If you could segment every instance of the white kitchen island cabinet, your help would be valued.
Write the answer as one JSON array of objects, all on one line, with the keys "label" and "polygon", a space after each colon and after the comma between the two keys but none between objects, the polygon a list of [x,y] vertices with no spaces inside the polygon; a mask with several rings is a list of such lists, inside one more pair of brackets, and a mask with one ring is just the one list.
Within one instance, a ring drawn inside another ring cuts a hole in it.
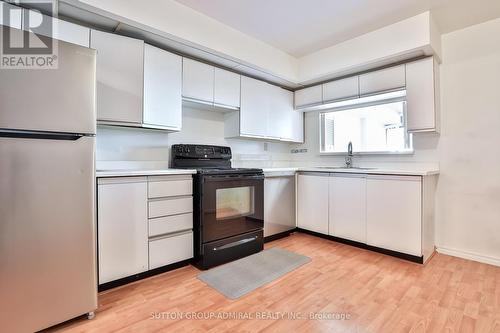
[{"label": "white kitchen island cabinet", "polygon": [[329,214],[329,192],[328,173],[305,173],[297,175],[297,225],[299,228],[323,234],[328,236]]}]

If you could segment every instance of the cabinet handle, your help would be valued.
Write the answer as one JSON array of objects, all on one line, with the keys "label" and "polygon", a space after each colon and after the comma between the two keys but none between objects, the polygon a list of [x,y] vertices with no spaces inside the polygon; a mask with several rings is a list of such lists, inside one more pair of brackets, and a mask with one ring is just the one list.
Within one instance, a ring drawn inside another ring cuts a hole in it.
[{"label": "cabinet handle", "polygon": [[258,236],[254,236],[254,237],[244,239],[233,242],[223,245],[219,247],[214,247],[213,250],[216,251],[217,251],[233,247],[241,245],[249,242],[254,241],[258,239]]}]

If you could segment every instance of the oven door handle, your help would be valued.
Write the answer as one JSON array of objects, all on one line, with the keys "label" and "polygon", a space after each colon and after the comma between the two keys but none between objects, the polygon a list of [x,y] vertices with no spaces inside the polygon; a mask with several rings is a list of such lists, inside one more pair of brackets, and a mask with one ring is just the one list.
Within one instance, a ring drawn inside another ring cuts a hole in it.
[{"label": "oven door handle", "polygon": [[244,244],[250,242],[254,241],[258,239],[258,236],[254,236],[252,237],[243,239],[233,242],[217,247],[214,247],[213,250],[216,251],[222,250],[230,248]]},{"label": "oven door handle", "polygon": [[223,176],[217,175],[219,176],[207,176],[205,179],[208,181],[222,181],[241,180],[264,180],[264,175],[231,175]]}]

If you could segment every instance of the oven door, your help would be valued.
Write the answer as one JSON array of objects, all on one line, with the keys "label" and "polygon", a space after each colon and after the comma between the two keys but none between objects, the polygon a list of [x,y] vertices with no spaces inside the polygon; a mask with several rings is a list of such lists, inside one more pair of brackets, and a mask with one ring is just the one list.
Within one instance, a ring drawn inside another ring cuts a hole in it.
[{"label": "oven door", "polygon": [[264,175],[208,175],[203,177],[202,202],[202,221],[201,226],[204,243],[258,230],[263,229],[264,217],[264,195],[263,191],[264,179]]}]

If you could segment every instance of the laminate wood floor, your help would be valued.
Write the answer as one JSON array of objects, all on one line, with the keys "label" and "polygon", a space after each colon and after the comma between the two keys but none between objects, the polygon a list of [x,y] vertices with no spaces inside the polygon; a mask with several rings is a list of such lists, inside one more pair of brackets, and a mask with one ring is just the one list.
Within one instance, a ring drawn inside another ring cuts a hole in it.
[{"label": "laminate wood floor", "polygon": [[[60,332],[270,332],[500,332],[500,268],[440,254],[436,255],[424,266],[304,234],[296,233],[289,237],[266,244],[266,248],[277,246],[312,258],[311,262],[273,282],[256,290],[237,300],[229,300],[197,279],[198,270],[191,266],[185,267],[125,286],[104,292],[99,295],[99,308],[93,320],[76,319],[51,330]],[[211,319],[193,319],[193,315],[200,318],[212,316]],[[309,319],[311,313],[315,315],[316,319]],[[191,319],[180,319],[181,314]]]}]

